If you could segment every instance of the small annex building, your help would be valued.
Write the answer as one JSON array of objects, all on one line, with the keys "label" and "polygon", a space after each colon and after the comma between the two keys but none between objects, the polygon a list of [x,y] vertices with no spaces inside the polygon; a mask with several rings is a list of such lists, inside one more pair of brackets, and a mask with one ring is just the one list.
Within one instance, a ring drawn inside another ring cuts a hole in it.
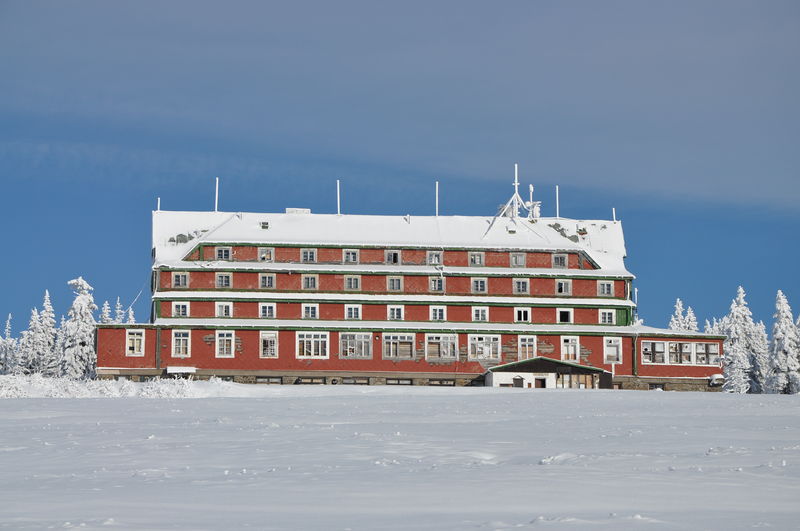
[{"label": "small annex building", "polygon": [[484,376],[485,385],[491,387],[510,387],[534,389],[552,389],[556,388],[579,389],[612,389],[612,374],[603,369],[545,357],[536,357],[529,359],[512,362],[496,366],[489,369]]}]

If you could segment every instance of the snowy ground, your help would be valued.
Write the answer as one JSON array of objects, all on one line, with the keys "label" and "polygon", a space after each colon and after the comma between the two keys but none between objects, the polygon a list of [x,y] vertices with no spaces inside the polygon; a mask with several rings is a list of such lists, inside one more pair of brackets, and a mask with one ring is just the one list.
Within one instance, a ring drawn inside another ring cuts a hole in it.
[{"label": "snowy ground", "polygon": [[[215,382],[147,387],[149,396],[191,395],[216,398],[13,398],[0,400],[0,529],[83,528],[120,529],[285,529],[356,530],[631,529],[796,529],[800,527],[800,396],[740,396],[711,394],[616,391],[536,391],[479,388],[459,389],[379,387],[249,386]],[[0,377],[0,396],[76,394],[72,391]],[[94,396],[142,394],[147,386],[111,382],[82,393]]]}]

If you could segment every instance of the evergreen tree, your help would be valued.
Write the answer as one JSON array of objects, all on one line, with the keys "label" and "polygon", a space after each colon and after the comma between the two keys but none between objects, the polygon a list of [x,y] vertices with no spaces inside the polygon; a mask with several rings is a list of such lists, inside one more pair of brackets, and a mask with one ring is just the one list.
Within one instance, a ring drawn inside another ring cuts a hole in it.
[{"label": "evergreen tree", "polygon": [[55,315],[48,291],[45,291],[42,311],[39,315],[39,332],[41,336],[39,339],[39,345],[37,371],[46,376],[56,376],[60,373],[59,360],[54,350],[57,332],[55,324]]},{"label": "evergreen tree", "polygon": [[800,361],[798,357],[800,353],[800,335],[794,322],[791,309],[784,294],[779,290],[776,297],[776,309],[769,352],[771,373],[767,385],[768,390],[773,393],[794,394],[800,392]]},{"label": "evergreen tree", "polygon": [[41,346],[41,323],[38,309],[32,308],[29,322],[28,329],[22,332],[19,343],[19,347],[15,372],[26,374],[30,374],[38,372],[39,361],[38,356]]},{"label": "evergreen tree", "polygon": [[752,379],[752,356],[755,332],[755,325],[752,319],[752,314],[746,303],[744,289],[740,286],[737,291],[737,297],[732,301],[729,314],[723,320],[720,330],[726,337],[724,344],[724,360],[723,367],[726,380],[723,389],[729,392],[744,393],[751,389]]},{"label": "evergreen tree", "polygon": [[7,374],[13,372],[16,366],[17,344],[17,340],[11,336],[11,327],[12,315],[9,313],[5,326],[4,337],[0,338],[0,374]]},{"label": "evergreen tree", "polygon": [[125,311],[122,305],[119,297],[118,296],[115,305],[115,317],[113,321],[114,324],[120,324],[124,322],[125,316]]},{"label": "evergreen tree", "polygon": [[58,361],[57,374],[59,376],[63,376],[64,366],[65,334],[66,330],[65,326],[66,322],[65,318],[62,314],[60,322],[60,325],[57,331],[54,349],[54,358]]},{"label": "evergreen tree", "polygon": [[93,289],[81,276],[68,282],[76,295],[68,314],[68,318],[64,325],[64,351],[62,364],[64,375],[73,378],[93,378],[96,370],[96,354],[94,348],[95,321],[93,313],[97,309],[91,293]]},{"label": "evergreen tree", "polygon": [[684,329],[696,332],[700,331],[699,330],[698,323],[694,312],[692,308],[688,306],[684,320]]},{"label": "evergreen tree", "polygon": [[134,314],[134,310],[131,306],[128,310],[127,315],[127,324],[134,324],[136,323]]},{"label": "evergreen tree", "polygon": [[111,311],[110,306],[108,301],[104,301],[101,311],[100,318],[100,322],[103,324],[108,324],[113,322],[111,315]]},{"label": "evergreen tree", "polygon": [[676,299],[674,312],[670,319],[668,327],[671,330],[683,330],[684,328],[685,320],[683,303],[680,298]]},{"label": "evergreen tree", "polygon": [[769,343],[765,325],[762,320],[755,324],[751,347],[751,378],[750,376],[751,387],[750,392],[757,393],[764,393],[768,392],[767,386],[770,376]]}]

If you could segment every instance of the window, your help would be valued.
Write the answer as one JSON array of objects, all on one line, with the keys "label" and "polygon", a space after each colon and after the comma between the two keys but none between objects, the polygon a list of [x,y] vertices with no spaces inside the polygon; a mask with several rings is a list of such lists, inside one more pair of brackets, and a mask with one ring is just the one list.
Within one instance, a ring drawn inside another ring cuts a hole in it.
[{"label": "window", "polygon": [[230,288],[232,284],[232,277],[230,273],[216,273],[216,288]]},{"label": "window", "polygon": [[446,306],[430,306],[430,321],[445,321],[447,318],[447,310]]},{"label": "window", "polygon": [[344,276],[344,289],[348,291],[360,291],[360,283],[361,277],[357,275]]},{"label": "window", "polygon": [[665,363],[665,342],[661,341],[642,341],[642,357],[643,363],[654,363],[661,364]]},{"label": "window", "polygon": [[402,291],[403,277],[387,277],[387,291]]},{"label": "window", "polygon": [[604,363],[609,364],[617,364],[622,362],[622,341],[620,337],[606,337],[604,340]]},{"label": "window", "polygon": [[233,302],[216,302],[216,317],[227,318],[232,317],[233,311]]},{"label": "window", "polygon": [[616,310],[611,310],[599,309],[599,324],[608,324],[612,325],[615,324],[615,320]]},{"label": "window", "polygon": [[696,363],[700,365],[718,365],[720,360],[719,353],[719,345],[716,343],[695,343]]},{"label": "window", "polygon": [[500,360],[500,335],[468,335],[469,344],[468,357],[470,361],[495,360]]},{"label": "window", "polygon": [[692,343],[669,342],[669,364],[691,364],[693,351]]},{"label": "window", "polygon": [[307,274],[301,275],[302,283],[302,288],[305,290],[316,290],[318,286],[318,275],[314,274]]},{"label": "window", "polygon": [[510,258],[510,263],[511,267],[526,267],[526,253],[511,253]]},{"label": "window", "polygon": [[567,259],[567,254],[552,254],[552,268],[559,269],[566,269],[568,264]]},{"label": "window", "polygon": [[216,260],[222,261],[226,261],[231,260],[231,247],[216,247],[215,254]]},{"label": "window", "polygon": [[361,305],[355,304],[344,305],[345,319],[352,320],[361,320]]},{"label": "window", "polygon": [[302,304],[302,319],[317,319],[319,311],[318,304]]},{"label": "window", "polygon": [[442,251],[427,251],[427,264],[432,265],[442,265]]},{"label": "window", "polygon": [[397,250],[387,250],[385,254],[385,264],[401,264],[401,251]]},{"label": "window", "polygon": [[526,336],[522,335],[518,337],[518,360],[530,359],[536,357],[537,349],[537,336]]},{"label": "window", "polygon": [[234,331],[216,331],[216,345],[215,356],[218,358],[234,358]]},{"label": "window", "polygon": [[172,313],[172,317],[189,317],[189,302],[173,302]]},{"label": "window", "polygon": [[185,272],[174,272],[172,275],[172,286],[176,288],[184,288],[188,287],[188,281],[189,275]]},{"label": "window", "polygon": [[173,330],[172,353],[172,357],[177,358],[190,358],[190,331],[180,330]]},{"label": "window", "polygon": [[268,274],[264,273],[259,275],[259,285],[261,289],[274,289],[276,284],[275,279],[275,274]]},{"label": "window", "polygon": [[568,279],[562,279],[560,280],[556,280],[556,295],[572,295],[572,281]]},{"label": "window", "polygon": [[275,303],[259,303],[259,314],[260,318],[265,319],[272,319],[276,318],[276,307]]},{"label": "window", "polygon": [[515,322],[531,322],[531,313],[530,308],[521,308],[517,307],[519,308],[514,308],[514,318]]},{"label": "window", "polygon": [[404,307],[399,305],[388,305],[387,308],[387,318],[390,320],[403,320],[403,311]]},{"label": "window", "polygon": [[429,281],[430,291],[435,292],[444,292],[444,278],[440,276],[435,277],[429,277]]},{"label": "window", "polygon": [[301,249],[301,262],[306,263],[317,263],[317,249]]},{"label": "window", "polygon": [[426,359],[455,360],[458,355],[458,336],[453,334],[444,335],[436,334],[426,334],[425,353]]},{"label": "window", "polygon": [[575,336],[561,336],[561,359],[567,361],[579,361],[579,338]]},{"label": "window", "polygon": [[573,323],[573,309],[563,309],[559,308],[557,311],[557,323],[562,324]]},{"label": "window", "polygon": [[513,279],[513,294],[528,294],[530,290],[529,288],[530,284],[529,279]]},{"label": "window", "polygon": [[487,293],[487,282],[486,278],[471,278],[472,293]]},{"label": "window", "polygon": [[648,389],[651,390],[659,390],[664,391],[665,389],[665,384],[661,383],[649,383],[648,385]]},{"label": "window", "polygon": [[260,247],[258,249],[258,260],[265,262],[274,262],[274,248]]},{"label": "window", "polygon": [[415,338],[413,334],[383,334],[383,357],[387,359],[414,359],[414,342]]},{"label": "window", "polygon": [[359,251],[356,249],[343,249],[343,262],[346,263],[359,264]]},{"label": "window", "polygon": [[472,320],[475,322],[488,322],[488,307],[472,307]]},{"label": "window", "polygon": [[140,357],[144,356],[144,330],[126,330],[126,341],[127,347],[126,352],[126,356],[136,357]]},{"label": "window", "polygon": [[340,333],[340,356],[344,358],[367,359],[371,358],[371,333]]},{"label": "window", "polygon": [[260,331],[260,358],[278,358],[278,333],[274,331]]},{"label": "window", "polygon": [[328,358],[329,354],[328,344],[329,344],[329,332],[297,332],[297,339],[296,358]]},{"label": "window", "polygon": [[484,252],[469,252],[468,257],[469,265],[478,267],[484,265]]},{"label": "window", "polygon": [[598,281],[597,286],[597,290],[598,296],[614,296],[614,283],[611,281]]}]

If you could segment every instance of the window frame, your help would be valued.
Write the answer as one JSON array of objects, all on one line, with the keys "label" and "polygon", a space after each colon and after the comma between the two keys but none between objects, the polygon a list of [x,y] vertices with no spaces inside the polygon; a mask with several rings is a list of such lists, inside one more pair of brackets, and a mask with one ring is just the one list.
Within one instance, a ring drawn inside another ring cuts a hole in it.
[{"label": "window frame", "polygon": [[[339,337],[339,357],[342,359],[372,359],[373,355],[372,348],[372,334],[369,332],[348,332],[340,332]],[[349,354],[345,352],[354,346],[357,351],[359,345],[366,346],[366,354],[362,350],[361,354]],[[351,342],[355,343],[352,345],[345,345],[345,341]],[[352,339],[347,337],[352,335]]]},{"label": "window frame", "polygon": [[[258,261],[268,263],[274,263],[275,259],[275,247],[257,247],[257,257]],[[264,257],[268,255],[268,257]]]},{"label": "window frame", "polygon": [[[500,361],[502,358],[502,350],[501,335],[497,334],[468,334],[468,361]],[[483,348],[485,348],[487,339],[489,343],[490,353],[489,357],[485,357],[483,354],[479,355],[478,352],[473,349],[473,346],[477,346],[479,339]],[[495,345],[497,347],[497,351],[495,355],[494,349]]]},{"label": "window frame", "polygon": [[[441,305],[429,305],[429,320],[437,322],[447,321],[447,306]],[[434,318],[434,312],[438,311],[442,311],[442,318],[438,319]]]},{"label": "window frame", "polygon": [[[319,274],[313,273],[307,274],[301,274],[301,289],[305,291],[319,291]],[[314,286],[309,287],[312,283]]]},{"label": "window frame", "polygon": [[[172,310],[171,314],[173,318],[183,318],[190,317],[190,312],[191,310],[190,305],[190,301],[172,301]],[[184,315],[178,315],[177,308],[181,306],[185,306],[186,310]]]},{"label": "window frame", "polygon": [[[386,319],[390,321],[401,321],[405,320],[405,316],[404,305],[387,305],[387,310]],[[400,318],[393,318],[392,315],[393,312],[397,313],[399,311]]]},{"label": "window frame", "polygon": [[[279,331],[261,330],[259,333],[259,359],[275,359],[279,358]],[[270,337],[274,339],[274,354],[270,355],[265,353],[264,342],[265,337]]]},{"label": "window frame", "polygon": [[[668,360],[667,351],[668,347],[667,345],[668,341],[664,340],[643,340],[641,343],[641,358],[642,364],[653,365],[666,365]],[[645,356],[645,344],[652,344],[650,353],[651,361],[646,361]],[[662,350],[658,352],[655,346],[657,344],[662,344]],[[661,357],[661,361],[657,361],[657,357],[660,353]]]},{"label": "window frame", "polygon": [[[487,277],[471,277],[470,280],[471,293],[476,294],[488,294],[488,281]],[[476,289],[476,283],[482,283],[482,289]]]},{"label": "window frame", "polygon": [[[343,316],[345,320],[362,320],[362,304],[345,304],[344,309]],[[348,317],[348,310],[357,310],[358,316],[356,317]]]},{"label": "window frame", "polygon": [[[537,356],[538,352],[538,337],[535,335],[530,335],[526,334],[517,336],[518,358],[519,361],[527,359],[531,359]],[[532,347],[532,355],[527,355],[527,350]],[[523,354],[523,348],[525,348],[526,352],[526,356],[522,358]],[[526,345],[523,347],[523,343],[528,343],[529,341],[533,345]]]},{"label": "window frame", "polygon": [[[173,329],[171,335],[171,358],[185,359],[191,357],[191,329]],[[177,334],[186,334],[186,338],[182,337],[180,339],[186,339],[186,353],[181,355],[176,354],[177,349],[176,348],[178,338]]]},{"label": "window frame", "polygon": [[[527,265],[527,253],[523,252],[513,252],[509,254],[509,266],[513,268],[525,268]],[[520,258],[521,256],[521,261],[515,259]],[[522,262],[520,263],[514,263],[517,262]]]},{"label": "window frame", "polygon": [[[277,319],[277,307],[276,303],[272,302],[259,302],[259,319]],[[263,310],[267,308],[271,308],[271,312],[266,312],[273,314],[270,316],[265,316]]]},{"label": "window frame", "polygon": [[[301,303],[301,319],[310,320],[319,320],[319,303]],[[313,313],[313,318],[307,315]],[[313,312],[310,312],[307,310],[313,310]]]},{"label": "window frame", "polygon": [[[232,318],[233,316],[234,309],[232,301],[215,301],[215,318]],[[219,308],[227,308],[228,315],[224,315],[225,312],[221,312]]]},{"label": "window frame", "polygon": [[[407,333],[385,332],[382,334],[381,351],[382,359],[393,360],[414,360],[416,357],[416,333]],[[408,343],[409,337],[411,346],[410,351],[410,355],[406,356],[401,356],[399,351],[400,343]],[[396,354],[394,355],[387,353],[387,346],[390,341],[397,343]]]},{"label": "window frame", "polygon": [[[388,265],[402,265],[402,250],[396,249],[385,249],[384,263]],[[389,258],[396,254],[396,261]]]},{"label": "window frame", "polygon": [[[189,272],[183,271],[176,271],[172,273],[172,281],[171,288],[189,288],[189,276],[190,278]],[[182,283],[178,282],[178,278],[183,278],[184,282]]]},{"label": "window frame", "polygon": [[[343,275],[343,291],[361,291],[361,275]],[[356,287],[348,287],[348,283],[353,282],[356,284]]]},{"label": "window frame", "polygon": [[[603,336],[603,356],[604,364],[617,365],[623,363],[623,346],[622,337],[618,336]],[[618,359],[615,361],[609,361],[607,349],[610,341],[615,341],[617,344],[619,349],[618,354]]]},{"label": "window frame", "polygon": [[[429,292],[436,293],[445,293],[445,276],[428,276],[428,284]],[[434,282],[439,282],[441,285],[441,289],[434,289]]]},{"label": "window frame", "polygon": [[[275,273],[259,273],[259,289],[276,289],[276,281],[277,281]],[[272,284],[270,285],[264,285],[266,284]],[[269,280],[269,282],[265,281]]]},{"label": "window frame", "polygon": [[318,257],[318,248],[300,248],[300,259],[301,263],[317,263]]},{"label": "window frame", "polygon": [[[146,330],[140,328],[138,329],[126,329],[125,350],[125,357],[144,357],[146,352]],[[131,336],[139,336],[140,339],[139,350],[131,350]]]},{"label": "window frame", "polygon": [[[574,308],[556,308],[556,324],[575,324],[574,319]],[[561,312],[568,312],[569,316],[569,321],[561,321]]]},{"label": "window frame", "polygon": [[[329,359],[330,355],[330,332],[324,331],[297,331],[295,334],[295,355],[296,359]],[[300,342],[311,341],[311,355],[301,355]],[[324,354],[313,354],[316,342],[323,340],[324,337]],[[312,336],[307,338],[301,338],[301,336]]]},{"label": "window frame", "polygon": [[[570,296],[573,294],[572,287],[572,279],[555,279],[555,296]],[[566,291],[559,291],[560,286],[566,288]]]},{"label": "window frame", "polygon": [[[359,249],[342,249],[342,263],[347,264],[360,264],[360,254]],[[355,260],[348,260],[348,253],[354,253],[355,257]]]},{"label": "window frame", "polygon": [[[426,333],[425,336],[424,350],[425,360],[456,361],[459,357],[459,349],[458,334],[438,333]],[[433,356],[429,351],[429,344],[439,342],[439,356]],[[449,355],[445,356],[442,356],[442,345],[447,341]],[[434,340],[438,337],[438,341]]]},{"label": "window frame", "polygon": [[[599,280],[597,282],[597,297],[614,297],[615,293],[615,281]],[[603,293],[602,285],[606,285],[610,286],[609,293]]]},{"label": "window frame", "polygon": [[[214,254],[215,258],[215,261],[232,261],[233,254],[232,247],[228,246],[215,246],[215,250]],[[227,254],[227,258],[223,257],[220,257],[220,254]]]},{"label": "window frame", "polygon": [[[532,319],[532,311],[531,307],[513,307],[514,315],[514,323],[530,323]],[[519,312],[527,312],[527,318],[523,319],[519,319]]]},{"label": "window frame", "polygon": [[[426,264],[428,265],[439,266],[443,265],[444,252],[440,250],[428,250],[426,253]],[[433,260],[433,257],[438,257],[438,260]]]},{"label": "window frame", "polygon": [[[386,277],[386,292],[402,292],[404,285],[404,276],[399,276],[394,275]],[[397,282],[400,286],[397,288],[392,288],[393,282]]]},{"label": "window frame", "polygon": [[481,251],[469,251],[468,254],[468,267],[485,267],[485,252]]},{"label": "window frame", "polygon": [[[616,325],[616,315],[617,313],[615,309],[599,308],[598,311],[598,324],[607,325]],[[611,313],[611,318],[610,322],[604,322],[603,316],[607,313]]]},{"label": "window frame", "polygon": [[[519,295],[526,295],[530,294],[531,279],[527,278],[512,278],[512,293]],[[524,290],[520,290],[518,286],[518,282],[524,284]]]},{"label": "window frame", "polygon": [[[579,362],[581,353],[580,348],[580,336],[559,336],[559,349],[560,359],[563,361],[570,361]],[[564,348],[565,344],[565,339],[570,341],[574,340],[575,350],[574,358],[567,357],[567,353]]]},{"label": "window frame", "polygon": [[[569,269],[569,257],[568,253],[553,253],[551,256],[551,263],[552,269]],[[557,264],[562,260],[563,258],[564,265]]]},{"label": "window frame", "polygon": [[[489,306],[472,306],[471,309],[472,322],[489,322]],[[476,319],[476,313],[480,312],[484,312],[485,315],[485,319]]]},{"label": "window frame", "polygon": [[[231,359],[235,358],[235,354],[236,348],[235,340],[236,338],[235,331],[231,330],[215,330],[215,358],[227,359]],[[230,340],[230,355],[225,355],[221,354],[220,344],[220,339],[226,339]],[[230,337],[221,337],[226,335],[230,333]]]},{"label": "window frame", "polygon": [[[233,274],[230,272],[217,272],[215,275],[215,287],[218,289],[228,289],[233,287]],[[227,278],[227,285],[223,285],[222,279],[224,279]]]}]

